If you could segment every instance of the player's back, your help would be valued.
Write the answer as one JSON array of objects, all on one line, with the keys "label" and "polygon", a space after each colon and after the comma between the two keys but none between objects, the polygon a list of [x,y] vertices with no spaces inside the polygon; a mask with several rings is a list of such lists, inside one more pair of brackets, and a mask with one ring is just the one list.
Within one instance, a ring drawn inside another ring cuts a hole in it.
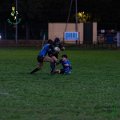
[{"label": "player's back", "polygon": [[50,45],[51,44],[45,44],[40,51],[38,55],[40,56],[44,56],[42,57],[46,56],[47,53],[49,49]]},{"label": "player's back", "polygon": [[62,61],[62,65],[65,72],[66,73],[72,72],[71,71],[71,67],[72,69],[71,62],[68,60],[64,61]]}]

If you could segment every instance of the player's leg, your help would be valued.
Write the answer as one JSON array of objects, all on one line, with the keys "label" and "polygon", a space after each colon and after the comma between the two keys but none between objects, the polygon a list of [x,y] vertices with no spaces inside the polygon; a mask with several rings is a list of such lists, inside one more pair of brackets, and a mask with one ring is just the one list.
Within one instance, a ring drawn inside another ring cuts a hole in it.
[{"label": "player's leg", "polygon": [[59,69],[61,70],[55,70],[54,73],[57,74],[64,74],[65,73],[64,69]]},{"label": "player's leg", "polygon": [[47,56],[45,56],[43,60],[45,62],[53,62],[53,59],[51,57]]},{"label": "player's leg", "polygon": [[56,62],[59,60],[54,56],[51,57],[55,63]]},{"label": "player's leg", "polygon": [[60,74],[64,74],[65,73],[64,69],[60,69]]},{"label": "player's leg", "polygon": [[60,71],[61,70],[57,69],[53,72],[56,74],[60,74]]},{"label": "player's leg", "polygon": [[51,71],[51,73],[55,73],[54,72],[56,68],[56,64],[58,61],[58,60],[55,56],[51,56],[51,57],[53,61],[53,62],[50,63]]},{"label": "player's leg", "polygon": [[45,62],[50,62],[50,63],[51,72],[52,74],[55,69],[55,58],[54,58],[51,56],[46,56],[44,59]]},{"label": "player's leg", "polygon": [[37,67],[29,74],[32,74],[38,71],[42,68],[43,64],[44,57],[38,56],[37,59],[38,63]]}]

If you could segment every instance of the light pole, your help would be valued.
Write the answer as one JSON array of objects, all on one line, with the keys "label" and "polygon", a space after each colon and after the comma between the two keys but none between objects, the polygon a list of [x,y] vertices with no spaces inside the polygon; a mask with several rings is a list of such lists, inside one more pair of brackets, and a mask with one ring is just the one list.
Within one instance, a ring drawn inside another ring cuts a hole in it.
[{"label": "light pole", "polygon": [[17,23],[18,19],[18,1],[16,0],[16,12],[15,10],[16,14],[16,30],[15,35],[16,45],[17,47],[18,41],[18,27]]},{"label": "light pole", "polygon": [[[78,32],[78,15],[77,17],[78,10],[78,6],[77,2],[79,1],[75,0],[75,8],[76,8],[75,12],[76,20],[75,27],[75,31]],[[77,46],[78,39],[76,40],[76,44]]]},{"label": "light pole", "polygon": [[77,15],[78,11],[78,7],[77,0],[75,0],[75,6],[76,10],[75,11],[76,18],[76,22],[75,29],[77,33],[78,31],[78,19]]}]

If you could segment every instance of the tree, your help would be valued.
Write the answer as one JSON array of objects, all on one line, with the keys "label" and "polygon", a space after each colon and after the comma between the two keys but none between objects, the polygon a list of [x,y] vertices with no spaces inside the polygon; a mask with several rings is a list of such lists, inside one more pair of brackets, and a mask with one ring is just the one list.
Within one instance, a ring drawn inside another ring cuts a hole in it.
[{"label": "tree", "polygon": [[86,13],[83,11],[84,12],[79,12],[77,15],[79,23],[80,22],[86,22],[90,21],[90,16],[91,18],[90,14]]}]

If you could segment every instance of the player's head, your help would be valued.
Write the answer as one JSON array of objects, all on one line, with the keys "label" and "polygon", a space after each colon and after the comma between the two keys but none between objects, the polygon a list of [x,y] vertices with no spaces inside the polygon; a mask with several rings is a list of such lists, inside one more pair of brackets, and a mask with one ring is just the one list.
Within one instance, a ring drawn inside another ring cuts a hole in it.
[{"label": "player's head", "polygon": [[60,40],[57,36],[54,40],[55,43],[60,43]]},{"label": "player's head", "polygon": [[60,40],[57,36],[54,40],[54,44],[53,42],[54,46],[61,48],[59,49],[62,50],[63,50],[62,47],[61,41]]},{"label": "player's head", "polygon": [[50,38],[47,42],[49,44],[53,44],[53,42]]},{"label": "player's head", "polygon": [[62,56],[62,60],[65,60],[69,57],[65,54],[63,55]]}]

